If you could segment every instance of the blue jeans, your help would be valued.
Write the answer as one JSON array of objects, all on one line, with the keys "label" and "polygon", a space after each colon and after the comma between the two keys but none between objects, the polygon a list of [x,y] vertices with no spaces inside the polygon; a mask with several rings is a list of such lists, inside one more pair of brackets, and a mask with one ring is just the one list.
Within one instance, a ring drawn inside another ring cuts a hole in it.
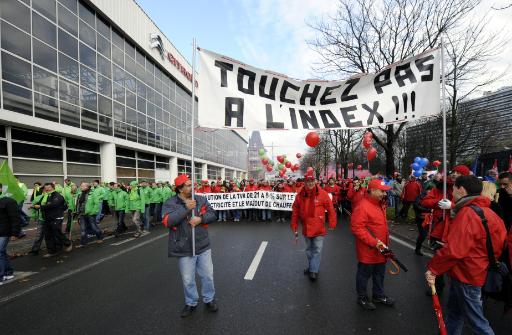
[{"label": "blue jeans", "polygon": [[225,221],[227,218],[227,211],[223,210],[219,210],[221,211],[218,211],[218,220],[221,221]]},{"label": "blue jeans", "polygon": [[103,200],[100,200],[99,203],[99,211],[95,218],[95,222],[98,226],[100,223],[100,222],[104,215],[103,214]]},{"label": "blue jeans", "polygon": [[5,237],[0,237],[0,281],[2,281],[3,277],[3,276],[12,275],[14,271],[9,261],[9,259],[7,253],[7,246],[9,242],[10,238],[3,236]]},{"label": "blue jeans", "polygon": [[458,335],[462,334],[463,327],[465,319],[468,322],[469,326],[474,334],[494,335],[493,331],[484,315],[481,298],[481,287],[465,284],[455,279],[451,278],[451,282],[448,302],[447,305],[447,313],[445,318],[446,328],[449,335]]},{"label": "blue jeans", "polygon": [[233,213],[234,219],[240,220],[240,217],[241,219],[242,214],[241,210],[234,210]]},{"label": "blue jeans", "polygon": [[308,268],[309,272],[318,273],[321,260],[321,254],[323,246],[324,236],[311,237],[313,238],[305,237],[306,246],[306,254],[308,261]]},{"label": "blue jeans", "polygon": [[97,237],[100,241],[103,237],[103,235],[96,223],[95,216],[91,215],[81,215],[80,218],[80,235],[81,233],[80,244],[83,246],[87,244],[88,240],[87,232],[88,228],[93,231]]},{"label": "blue jeans", "polygon": [[150,217],[151,215],[150,210],[150,206],[148,203],[146,206],[145,204],[144,218],[143,222],[144,228],[146,231],[149,231],[150,223]]},{"label": "blue jeans", "polygon": [[267,209],[263,209],[262,211],[261,209],[261,217],[262,215],[261,219],[264,221],[267,220],[271,220],[272,214],[271,210]]},{"label": "blue jeans", "polygon": [[201,281],[201,291],[204,303],[208,303],[214,300],[215,294],[213,275],[213,266],[210,248],[202,253],[193,257],[194,256],[178,257],[178,264],[184,288],[185,301],[186,305],[195,306],[198,304],[199,297],[195,279],[196,271]]},{"label": "blue jeans", "polygon": [[119,211],[115,211],[115,212],[117,216],[117,226],[116,231],[119,232],[120,232],[126,228],[125,222],[124,221],[125,215],[125,211],[123,210],[117,210]]},{"label": "blue jeans", "polygon": [[358,264],[356,278],[356,290],[359,297],[367,297],[367,287],[369,279],[372,278],[373,284],[372,290],[373,294],[373,298],[377,298],[384,297],[384,279],[385,275],[386,263],[371,264],[367,264],[359,262]]}]

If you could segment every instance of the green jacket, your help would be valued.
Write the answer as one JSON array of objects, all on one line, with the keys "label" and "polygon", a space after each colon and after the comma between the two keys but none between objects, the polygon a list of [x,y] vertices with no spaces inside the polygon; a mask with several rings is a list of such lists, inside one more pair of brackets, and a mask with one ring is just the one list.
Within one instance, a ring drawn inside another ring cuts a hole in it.
[{"label": "green jacket", "polygon": [[176,195],[176,193],[172,191],[172,189],[168,186],[164,186],[162,190],[162,199],[164,203],[169,199],[174,196]]},{"label": "green jacket", "polygon": [[154,188],[150,188],[152,189],[151,200],[150,198],[150,203],[162,203],[162,188],[156,187]]},{"label": "green jacket", "polygon": [[127,211],[131,211],[138,210],[142,213],[144,213],[145,209],[145,193],[144,191],[135,186],[131,186],[134,187],[127,194],[126,206],[125,210]]},{"label": "green jacket", "polygon": [[70,187],[68,188],[65,187],[63,191],[63,195],[64,199],[65,200],[69,210],[70,210],[73,212],[75,212],[76,204],[76,200],[80,192],[78,192],[78,191],[74,194],[71,193],[71,189]]},{"label": "green jacket", "polygon": [[113,207],[115,206],[114,195],[114,194],[116,191],[116,190],[108,188],[107,187],[108,192],[106,200],[107,200],[108,204],[108,206],[112,208]]},{"label": "green jacket", "polygon": [[63,187],[61,185],[57,183],[56,185],[55,183],[55,191],[61,194],[62,196],[63,192]]},{"label": "green jacket", "polygon": [[[42,220],[42,216],[41,211],[40,209],[31,208],[30,211],[30,217],[35,220]],[[36,205],[36,204],[40,203],[41,200],[44,194],[44,193],[41,194],[33,198],[32,205]]]},{"label": "green jacket", "polygon": [[146,187],[140,188],[141,193],[144,193],[144,202],[145,206],[149,205],[151,202],[151,201],[153,194],[153,190],[151,187],[147,186]]},{"label": "green jacket", "polygon": [[125,211],[127,204],[128,197],[128,193],[125,191],[121,189],[116,189],[118,190],[113,190],[110,192],[112,200],[112,208],[113,206],[116,211]]},{"label": "green jacket", "polygon": [[[90,189],[87,196],[85,204],[84,212],[79,214],[91,215],[95,216],[99,213],[100,207],[100,201],[98,192],[95,192],[94,189]],[[76,210],[76,211],[80,211],[80,207],[79,206]]]}]

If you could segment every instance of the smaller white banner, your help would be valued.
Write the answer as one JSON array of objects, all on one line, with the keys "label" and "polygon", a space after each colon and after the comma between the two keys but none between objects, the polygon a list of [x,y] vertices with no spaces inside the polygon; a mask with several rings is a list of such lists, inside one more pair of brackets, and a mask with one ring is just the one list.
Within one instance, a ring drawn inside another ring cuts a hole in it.
[{"label": "smaller white banner", "polygon": [[249,192],[217,193],[211,193],[199,194],[205,196],[215,211],[216,210],[250,209],[252,208],[259,209],[281,210],[284,211],[291,211],[293,203],[295,199],[296,193],[288,193],[265,191],[253,191]]}]

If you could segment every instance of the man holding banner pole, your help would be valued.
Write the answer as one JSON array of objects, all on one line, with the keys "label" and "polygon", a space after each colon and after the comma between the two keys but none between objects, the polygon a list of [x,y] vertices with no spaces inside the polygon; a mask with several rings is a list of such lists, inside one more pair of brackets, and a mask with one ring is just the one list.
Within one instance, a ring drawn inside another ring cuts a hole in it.
[{"label": "man holding banner pole", "polygon": [[308,261],[308,267],[304,270],[304,274],[309,276],[311,281],[315,281],[318,276],[324,239],[326,234],[325,223],[325,213],[327,210],[329,222],[329,229],[333,231],[337,223],[336,213],[331,200],[326,192],[317,185],[312,170],[305,175],[305,185],[297,195],[293,204],[292,209],[291,227],[297,239],[298,235],[298,222],[300,218],[302,226],[302,231],[306,244],[306,254]]},{"label": "man holding banner pole", "polygon": [[[168,257],[178,257],[178,264],[184,288],[185,304],[181,317],[188,317],[195,311],[199,298],[195,278],[197,272],[201,280],[203,301],[211,312],[216,312],[218,308],[215,300],[215,293],[213,277],[213,266],[210,245],[207,228],[208,224],[216,220],[216,214],[205,197],[192,194],[192,183],[188,175],[182,174],[175,179],[177,196],[171,198],[164,203],[162,211],[163,215],[163,225],[169,228],[169,242]],[[192,232],[196,232],[193,236]]]}]

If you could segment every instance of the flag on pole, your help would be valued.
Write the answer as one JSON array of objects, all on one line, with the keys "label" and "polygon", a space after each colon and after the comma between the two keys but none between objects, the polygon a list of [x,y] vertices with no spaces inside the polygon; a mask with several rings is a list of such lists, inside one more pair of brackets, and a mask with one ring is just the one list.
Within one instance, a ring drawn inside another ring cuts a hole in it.
[{"label": "flag on pole", "polygon": [[472,165],[471,166],[471,170],[474,176],[475,175],[476,177],[477,173],[478,159],[478,156],[477,156],[474,161]]},{"label": "flag on pole", "polygon": [[498,171],[498,159],[494,159],[494,161],[493,165],[492,170],[494,170]]},{"label": "flag on pole", "polygon": [[14,176],[11,170],[8,165],[8,161],[4,161],[0,168],[0,184],[2,184],[2,196],[7,196],[12,198],[19,202],[24,200],[24,194],[20,187],[19,187],[17,179]]}]

